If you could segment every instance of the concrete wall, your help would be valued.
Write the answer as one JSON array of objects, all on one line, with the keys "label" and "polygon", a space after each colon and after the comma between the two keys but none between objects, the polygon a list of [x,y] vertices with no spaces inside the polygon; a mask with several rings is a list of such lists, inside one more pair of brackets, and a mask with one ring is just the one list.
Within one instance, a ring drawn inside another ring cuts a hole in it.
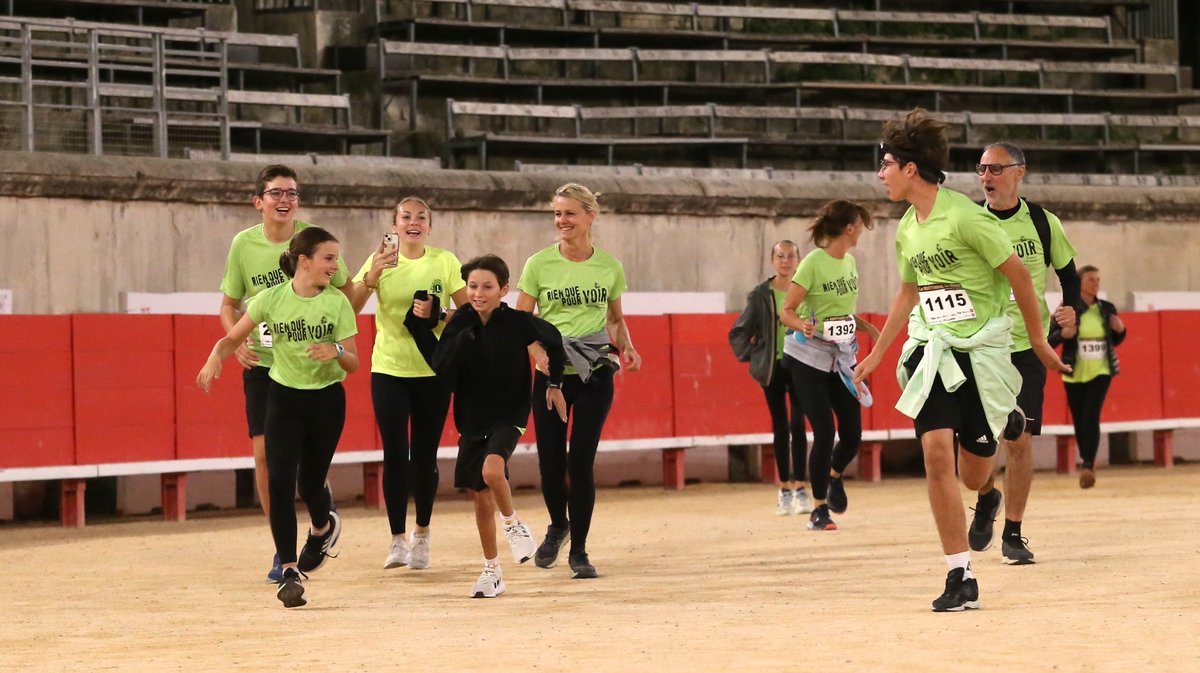
[{"label": "concrete wall", "polygon": [[[0,153],[0,231],[6,244],[0,250],[0,288],[12,288],[14,313],[116,312],[123,292],[211,291],[217,289],[231,237],[260,219],[249,203],[258,165],[155,159],[96,158],[70,155]],[[740,309],[745,292],[769,272],[765,251],[776,240],[787,237],[804,244],[806,224],[821,203],[835,197],[866,202],[879,220],[879,227],[862,238],[857,254],[862,281],[861,310],[884,312],[897,281],[891,241],[902,207],[886,201],[871,175],[813,173],[798,182],[670,178],[574,176],[600,192],[603,212],[595,228],[597,243],[624,261],[632,290],[644,291],[723,291],[730,309]],[[341,238],[347,264],[357,269],[389,224],[391,204],[402,194],[425,196],[435,207],[433,244],[453,250],[463,259],[489,251],[503,256],[517,272],[529,255],[553,241],[553,225],[547,202],[554,189],[572,175],[387,170],[314,167],[301,172],[302,219],[323,225]],[[1123,306],[1132,290],[1200,291],[1200,187],[1106,187],[1037,185],[1027,188],[1027,195],[1061,216],[1079,253],[1078,261],[1101,267],[1106,294]],[[950,184],[978,197],[973,176],[955,176]]]}]

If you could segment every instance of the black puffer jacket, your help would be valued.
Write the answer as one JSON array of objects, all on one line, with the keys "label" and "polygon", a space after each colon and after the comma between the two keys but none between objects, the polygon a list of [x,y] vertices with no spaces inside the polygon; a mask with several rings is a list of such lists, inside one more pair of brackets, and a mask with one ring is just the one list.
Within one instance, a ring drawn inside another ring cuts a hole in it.
[{"label": "black puffer jacket", "polygon": [[[1114,332],[1110,325],[1110,317],[1119,313],[1111,302],[1097,298],[1105,335],[1107,357],[1111,373],[1115,376],[1119,373],[1119,362],[1115,347],[1123,342],[1127,334],[1127,330],[1120,333]],[[1078,337],[1064,338],[1061,333],[1061,328],[1056,321],[1051,320],[1051,327],[1048,336],[1048,342],[1053,348],[1062,343],[1062,359],[1063,363],[1074,367],[1077,361],[1078,345]],[[1082,303],[1075,307],[1078,316],[1082,316],[1091,306]]]},{"label": "black puffer jacket", "polygon": [[770,285],[773,276],[757,286],[748,293],[745,308],[729,331],[728,340],[738,361],[750,363],[750,375],[761,385],[765,387],[771,384],[777,352],[778,318],[773,291]]}]

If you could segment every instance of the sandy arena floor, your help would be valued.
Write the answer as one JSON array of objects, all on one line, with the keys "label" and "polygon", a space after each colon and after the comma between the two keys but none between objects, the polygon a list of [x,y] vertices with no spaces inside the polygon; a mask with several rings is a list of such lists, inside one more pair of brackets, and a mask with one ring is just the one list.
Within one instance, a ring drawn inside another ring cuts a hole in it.
[{"label": "sandy arena floor", "polygon": [[[341,553],[307,582],[309,606],[285,611],[262,579],[272,552],[264,518],[244,513],[196,518],[182,525],[142,520],[92,525],[83,530],[13,525],[0,527],[0,563],[6,580],[1,590],[0,671],[566,671],[678,671],[783,670],[826,671],[1193,671],[1200,661],[1200,465],[1167,470],[1147,467],[1104,470],[1095,489],[1081,492],[1073,478],[1038,473],[1025,528],[1038,559],[1036,566],[1003,567],[997,546],[974,559],[984,609],[960,614],[933,614],[928,604],[941,592],[945,571],[921,479],[891,479],[879,484],[848,483],[850,506],[836,533],[809,533],[802,517],[775,517],[772,489],[758,485],[703,484],[672,494],[652,488],[601,491],[589,550],[602,578],[573,582],[564,563],[550,571],[513,563],[501,546],[508,593],[495,600],[467,599],[481,560],[469,502],[443,498],[434,513],[433,569],[382,571],[389,538],[384,513],[346,504]],[[537,493],[520,491],[517,508],[541,535],[547,520]]]}]

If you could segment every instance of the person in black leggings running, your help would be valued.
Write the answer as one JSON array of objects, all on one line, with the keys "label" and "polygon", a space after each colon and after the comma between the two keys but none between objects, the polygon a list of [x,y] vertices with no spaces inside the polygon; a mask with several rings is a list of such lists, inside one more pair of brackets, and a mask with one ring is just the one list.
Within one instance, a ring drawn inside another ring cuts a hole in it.
[{"label": "person in black leggings running", "polygon": [[[593,244],[591,230],[599,211],[597,196],[586,187],[573,183],[559,187],[552,202],[558,242],[534,254],[526,263],[519,282],[518,310],[531,311],[536,307],[542,317],[557,328],[563,335],[569,362],[562,390],[572,418],[568,453],[568,423],[543,405],[534,405],[534,419],[543,495],[552,522],[534,560],[540,568],[554,567],[563,544],[570,539],[569,564],[577,580],[598,577],[585,548],[595,503],[594,464],[601,432],[612,403],[614,371],[622,364],[632,372],[641,368],[642,360],[632,343],[620,301],[627,287],[622,263]],[[549,380],[543,373],[534,379],[534,399],[544,397]]]},{"label": "person in black leggings running", "polygon": [[[267,323],[273,339],[274,361],[271,367],[265,426],[265,446],[268,465],[271,533],[284,571],[276,595],[286,608],[306,605],[301,579],[324,564],[340,538],[341,520],[324,485],[345,420],[345,393],[340,381],[359,367],[355,339],[357,326],[353,310],[346,296],[329,286],[338,269],[339,242],[328,231],[312,226],[296,234],[280,260],[280,268],[292,279],[263,292],[248,305],[246,312],[213,349],[195,381],[207,393],[213,379],[220,375],[222,361],[233,353],[257,325]],[[297,525],[294,499],[297,489],[311,517],[311,529],[302,552],[296,557]]]},{"label": "person in black leggings running", "polygon": [[1082,466],[1079,476],[1079,486],[1084,489],[1091,488],[1095,483],[1095,460],[1099,445],[1101,411],[1113,377],[1119,373],[1119,363],[1115,348],[1126,338],[1126,328],[1113,304],[1098,297],[1100,289],[1100,275],[1097,267],[1088,265],[1079,269],[1081,304],[1077,308],[1078,324],[1061,327],[1057,324],[1052,325],[1048,339],[1052,346],[1062,343],[1062,362],[1074,365],[1074,372],[1062,377],[1072,418]]},{"label": "person in black leggings running", "polygon": [[[356,275],[349,298],[356,311],[361,310],[373,292],[377,295],[375,343],[371,359],[371,383],[373,406],[384,450],[383,491],[392,538],[383,568],[427,569],[430,565],[430,521],[439,482],[437,452],[450,402],[450,393],[425,360],[405,322],[408,315],[422,320],[433,317],[433,335],[439,335],[444,327],[451,298],[459,306],[467,301],[459,261],[451,252],[425,244],[432,229],[432,211],[423,199],[411,196],[400,199],[395,206],[392,229],[393,240],[386,237]],[[416,525],[411,538],[406,533],[410,477],[413,485]]]},{"label": "person in black leggings running", "polygon": [[783,350],[787,328],[779,320],[779,315],[800,259],[799,245],[789,240],[781,240],[771,247],[771,264],[777,274],[758,285],[747,295],[745,308],[731,328],[728,337],[738,361],[750,363],[750,375],[762,386],[772,424],[774,456],[780,483],[775,515],[785,516],[812,512],[812,507],[805,487],[807,460],[807,439],[802,408],[789,371],[785,370]]},{"label": "person in black leggings running", "polygon": [[[803,410],[813,430],[814,437],[809,466],[813,503],[808,529],[816,531],[837,530],[829,512],[842,513],[849,507],[841,474],[857,454],[861,443],[862,425],[859,397],[866,389],[851,383],[857,352],[857,330],[861,328],[876,338],[878,333],[873,326],[857,317],[858,276],[855,258],[849,252],[857,243],[864,230],[873,228],[870,212],[856,203],[838,200],[827,203],[821,208],[809,229],[811,240],[817,247],[803,259],[793,277],[780,314],[780,321],[793,331],[784,341],[785,367],[789,370]],[[835,416],[838,441],[835,447]]]}]

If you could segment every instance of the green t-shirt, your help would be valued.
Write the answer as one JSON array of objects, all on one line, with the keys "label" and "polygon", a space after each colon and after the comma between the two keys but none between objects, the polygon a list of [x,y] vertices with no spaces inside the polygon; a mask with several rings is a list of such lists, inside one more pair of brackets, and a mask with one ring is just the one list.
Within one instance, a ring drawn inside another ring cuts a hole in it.
[{"label": "green t-shirt", "polygon": [[[919,300],[923,320],[930,325],[940,324],[956,337],[964,338],[972,336],[989,320],[1004,315],[1010,290],[1007,280],[997,269],[1013,252],[1012,245],[996,217],[959,192],[940,188],[934,206],[925,222],[918,223],[915,208],[910,207],[901,219],[896,233],[896,256],[901,280],[925,289]],[[937,318],[950,308],[960,309],[968,300],[975,317],[942,322]]]},{"label": "green t-shirt", "polygon": [[[1029,270],[1040,306],[1044,336],[1048,334],[1050,323],[1050,312],[1045,300],[1047,270],[1041,240],[1030,216],[1028,206],[1025,201],[1021,199],[1019,210],[1009,218],[1000,220],[1012,243],[1013,250]],[[1045,212],[1050,228],[1051,250],[1051,263],[1055,269],[1062,269],[1075,257],[1076,251],[1068,240],[1060,220],[1050,212]],[[1006,312],[1014,323],[1012,333],[1014,352],[1026,350],[1031,348],[1028,332],[1019,308],[1010,292]]]},{"label": "green t-shirt", "polygon": [[1061,377],[1065,383],[1085,383],[1103,375],[1112,375],[1107,355],[1104,325],[1098,302],[1094,302],[1085,312],[1080,315],[1077,337],[1078,345],[1076,359],[1071,375],[1065,374]]},{"label": "green t-shirt", "polygon": [[825,334],[825,319],[835,317],[850,318],[852,323],[856,308],[858,292],[856,261],[849,252],[841,259],[834,258],[823,249],[818,248],[809,253],[801,262],[791,281],[806,289],[806,295],[798,309],[798,315],[807,320],[815,317],[817,332]]},{"label": "green t-shirt", "polygon": [[[290,241],[275,243],[268,240],[264,233],[264,224],[260,223],[236,234],[230,247],[220,289],[225,296],[244,301],[251,299],[266,289],[285,283],[289,279],[279,266],[279,258],[288,248]],[[259,329],[251,333],[252,349],[259,357],[259,366],[270,367],[274,361],[270,348],[262,345],[262,332],[264,328],[260,323]],[[334,287],[341,287],[346,284],[349,275],[344,263],[339,255],[338,264],[339,269],[330,284]],[[305,222],[295,221],[295,232],[313,226]]]},{"label": "green t-shirt", "polygon": [[564,337],[582,337],[605,329],[609,302],[618,299],[627,289],[623,264],[599,248],[593,248],[593,255],[588,259],[580,262],[568,261],[554,244],[536,253],[527,260],[518,283],[518,289],[536,298],[539,315],[558,329]]},{"label": "green t-shirt", "polygon": [[273,339],[274,362],[269,374],[274,381],[293,389],[319,389],[344,380],[346,373],[336,360],[318,362],[309,358],[306,349],[310,344],[339,342],[357,334],[357,325],[353,309],[348,298],[340,291],[329,285],[316,297],[308,298],[297,296],[289,282],[277,285],[259,294],[248,303],[247,314],[257,323],[267,323]]},{"label": "green t-shirt", "polygon": [[[785,340],[789,328],[777,319],[776,360],[782,360]],[[783,311],[783,307],[786,297],[786,293],[771,287],[775,301],[776,315],[781,315]]]},{"label": "green t-shirt", "polygon": [[[402,322],[412,305],[414,292],[425,289],[432,296],[438,296],[441,308],[449,308],[452,294],[465,287],[461,274],[461,263],[451,252],[439,248],[427,246],[424,255],[416,260],[399,255],[396,268],[385,268],[380,275],[377,292],[378,302],[375,321],[376,332],[371,371],[398,377],[429,377],[435,375],[419,351],[411,334]],[[357,282],[362,280],[372,265],[369,257],[353,279]],[[439,323],[434,332],[439,338],[446,323]]]}]

